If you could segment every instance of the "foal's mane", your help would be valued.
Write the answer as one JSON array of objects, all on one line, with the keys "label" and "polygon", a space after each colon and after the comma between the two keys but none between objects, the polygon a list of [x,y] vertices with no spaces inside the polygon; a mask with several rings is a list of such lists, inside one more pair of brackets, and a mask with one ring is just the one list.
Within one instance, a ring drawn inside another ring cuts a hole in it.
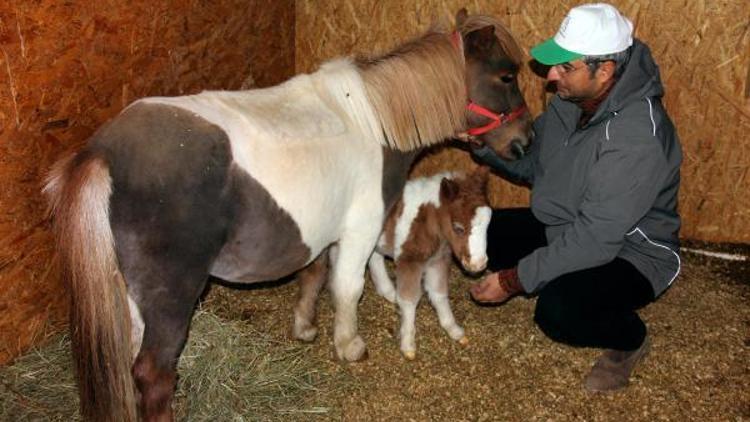
[{"label": "foal's mane", "polygon": [[388,146],[401,150],[408,150],[437,143],[463,129],[466,123],[464,109],[467,99],[463,57],[459,49],[453,45],[450,34],[433,32],[402,45],[381,57],[369,58],[359,58],[357,62],[370,102],[377,114]]}]

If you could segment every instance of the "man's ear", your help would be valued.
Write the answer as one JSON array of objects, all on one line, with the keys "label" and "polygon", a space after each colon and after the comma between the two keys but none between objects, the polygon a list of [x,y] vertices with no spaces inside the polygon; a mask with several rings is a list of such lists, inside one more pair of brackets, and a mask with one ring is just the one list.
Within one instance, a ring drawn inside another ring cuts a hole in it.
[{"label": "man's ear", "polygon": [[601,75],[604,81],[614,78],[615,69],[616,71],[616,66],[614,61],[605,61],[600,63],[597,69],[596,73]]}]

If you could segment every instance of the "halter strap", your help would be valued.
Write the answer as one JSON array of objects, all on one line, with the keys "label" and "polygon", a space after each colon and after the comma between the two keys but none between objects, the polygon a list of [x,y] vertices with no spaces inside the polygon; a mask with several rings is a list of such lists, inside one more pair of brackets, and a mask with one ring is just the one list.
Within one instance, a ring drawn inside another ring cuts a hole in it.
[{"label": "halter strap", "polygon": [[467,132],[469,135],[476,136],[486,133],[502,125],[510,122],[518,118],[528,110],[524,104],[507,114],[502,113],[498,114],[486,108],[471,101],[470,100],[466,107],[469,111],[486,117],[492,120],[486,125],[468,129]]}]

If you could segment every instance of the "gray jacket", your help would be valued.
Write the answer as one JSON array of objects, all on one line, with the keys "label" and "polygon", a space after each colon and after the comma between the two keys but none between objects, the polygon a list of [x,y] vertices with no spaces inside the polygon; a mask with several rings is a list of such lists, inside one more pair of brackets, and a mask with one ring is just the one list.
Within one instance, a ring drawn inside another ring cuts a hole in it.
[{"label": "gray jacket", "polygon": [[534,292],[550,281],[566,273],[602,265],[618,256],[630,262],[650,280],[657,297],[673,282],[680,270],[679,239],[680,218],[677,209],[682,154],[680,143],[672,123],[661,103],[663,91],[658,69],[647,46],[635,39],[632,54],[624,72],[610,93],[587,124],[577,130],[581,109],[575,104],[555,96],[547,109],[534,123],[536,137],[529,153],[523,159],[511,162],[502,160],[487,147],[473,150],[475,156],[508,177],[531,185],[531,211],[546,227],[547,246],[538,249],[520,261],[518,267],[520,281],[527,292]]}]

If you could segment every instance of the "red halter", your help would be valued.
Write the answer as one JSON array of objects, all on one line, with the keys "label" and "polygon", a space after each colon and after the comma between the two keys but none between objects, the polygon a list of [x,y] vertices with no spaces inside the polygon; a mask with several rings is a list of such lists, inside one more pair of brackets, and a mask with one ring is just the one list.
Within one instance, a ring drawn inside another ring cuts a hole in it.
[{"label": "red halter", "polygon": [[472,112],[486,117],[490,118],[492,121],[486,125],[480,127],[470,128],[466,131],[469,135],[476,136],[486,133],[506,123],[508,123],[518,118],[526,112],[526,106],[522,105],[512,111],[508,114],[503,114],[505,113],[498,114],[484,107],[477,104],[470,100],[467,105],[467,109]]}]

